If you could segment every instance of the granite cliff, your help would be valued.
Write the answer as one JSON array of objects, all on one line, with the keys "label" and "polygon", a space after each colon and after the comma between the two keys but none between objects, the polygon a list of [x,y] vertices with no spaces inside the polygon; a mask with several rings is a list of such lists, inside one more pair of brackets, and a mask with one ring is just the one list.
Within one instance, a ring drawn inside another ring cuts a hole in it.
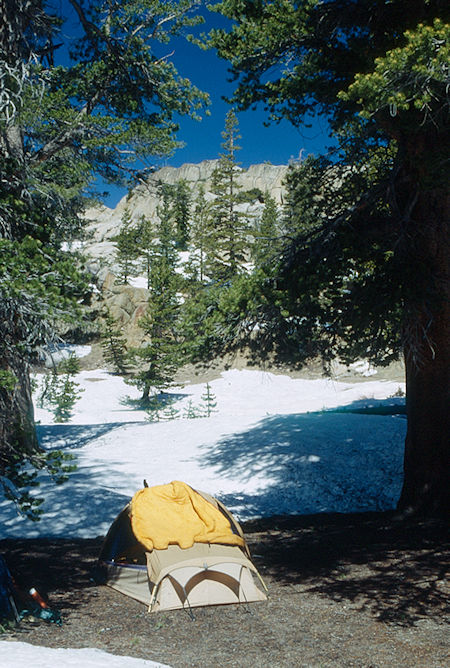
[{"label": "granite cliff", "polygon": [[[211,199],[215,196],[211,192],[212,175],[218,160],[210,160],[195,164],[185,164],[178,168],[166,166],[152,174],[146,183],[138,186],[128,195],[122,198],[114,210],[105,206],[89,209],[86,213],[88,224],[89,240],[83,243],[83,250],[88,259],[88,268],[94,277],[99,290],[93,304],[93,309],[99,312],[105,305],[121,328],[130,346],[139,345],[142,340],[142,332],[137,323],[145,312],[148,298],[145,281],[138,279],[131,280],[132,285],[123,285],[117,281],[116,276],[114,236],[119,232],[123,215],[126,210],[134,221],[143,216],[151,218],[155,216],[158,203],[158,188],[161,183],[173,185],[180,181],[184,181],[190,186],[194,198],[200,185],[204,187],[206,199]],[[241,192],[256,190],[269,193],[280,206],[283,202],[285,190],[283,183],[288,167],[268,164],[258,164],[241,171],[237,179]],[[258,220],[264,206],[257,198],[253,201],[240,204],[238,208],[248,213],[251,220]]]},{"label": "granite cliff", "polygon": [[[91,235],[90,241],[85,244],[85,251],[93,259],[95,265],[101,259],[103,264],[113,262],[114,245],[111,239],[118,233],[124,211],[128,210],[132,220],[137,220],[142,216],[150,217],[155,215],[158,202],[157,191],[160,183],[173,184],[183,180],[191,187],[194,197],[199,186],[203,185],[207,198],[214,197],[210,193],[212,174],[217,164],[218,160],[207,160],[197,164],[185,164],[178,168],[166,166],[152,174],[146,183],[136,187],[128,196],[124,196],[114,210],[104,206],[90,209],[85,213],[89,223],[88,230]],[[258,189],[263,193],[267,191],[281,205],[285,192],[283,183],[287,170],[287,166],[277,166],[265,163],[251,166],[247,170],[243,170],[236,180],[243,191]],[[262,210],[262,205],[257,202],[253,204],[244,204],[240,206],[254,217]]]}]

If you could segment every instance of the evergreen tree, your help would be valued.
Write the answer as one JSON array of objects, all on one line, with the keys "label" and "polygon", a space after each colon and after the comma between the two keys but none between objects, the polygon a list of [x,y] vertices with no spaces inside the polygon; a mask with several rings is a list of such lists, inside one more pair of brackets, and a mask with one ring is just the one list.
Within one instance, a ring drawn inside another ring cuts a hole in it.
[{"label": "evergreen tree", "polygon": [[[290,321],[321,336],[323,351],[329,359],[337,352],[341,341],[354,337],[353,351],[386,359],[403,353],[406,369],[408,428],[405,445],[404,484],[398,508],[407,513],[448,513],[450,505],[449,464],[450,459],[447,419],[450,391],[448,372],[450,365],[450,198],[448,184],[449,109],[448,80],[449,41],[448,4],[442,0],[414,0],[299,2],[287,0],[243,4],[240,0],[226,0],[215,7],[231,20],[231,28],[212,32],[210,42],[230,63],[238,85],[233,99],[243,110],[263,101],[274,119],[287,118],[298,127],[313,113],[326,113],[339,147],[334,161],[335,201],[324,202],[311,230],[301,230],[285,252],[284,277],[293,310]],[[330,167],[318,171],[326,189],[330,188]],[[318,333],[317,322],[324,324]]]},{"label": "evergreen tree", "polygon": [[192,277],[192,282],[201,284],[202,286],[206,278],[205,272],[208,255],[212,253],[211,242],[211,203],[206,200],[204,186],[200,184],[194,204],[194,208],[190,231],[190,237],[191,251],[189,265],[186,272]]},{"label": "evergreen tree", "polygon": [[59,423],[66,422],[70,419],[73,409],[83,390],[81,389],[79,384],[74,380],[74,376],[80,371],[79,359],[75,355],[71,355],[66,359],[62,360],[58,365],[54,366],[50,374],[44,376],[43,382],[38,402],[40,406],[49,408],[53,413],[55,422]]},{"label": "evergreen tree", "polygon": [[211,205],[211,252],[208,259],[208,275],[215,280],[225,281],[241,272],[247,259],[249,225],[247,216],[237,208],[240,186],[237,181],[237,175],[242,171],[236,159],[236,154],[240,147],[236,144],[240,137],[238,133],[238,122],[234,111],[230,110],[226,115],[225,129],[222,133],[224,141],[222,145],[224,153],[220,154],[218,164],[213,173],[211,190],[215,197]]},{"label": "evergreen tree", "polygon": [[283,237],[291,239],[300,234],[308,234],[311,230],[319,228],[322,222],[323,210],[325,204],[337,214],[341,209],[342,198],[339,194],[338,184],[343,185],[339,168],[332,168],[328,159],[321,157],[310,157],[300,164],[293,163],[287,173],[285,181],[286,191],[282,213],[281,227]]},{"label": "evergreen tree", "polygon": [[121,3],[96,0],[87,3],[71,0],[71,22],[78,21],[72,32],[78,36],[68,51],[64,45],[64,16],[57,15],[56,5],[48,0],[2,0],[0,14],[0,66],[0,454],[0,483],[12,499],[29,507],[28,493],[23,488],[23,471],[45,467],[55,476],[56,458],[39,449],[34,426],[28,366],[37,345],[53,339],[56,325],[66,318],[81,318],[77,305],[88,299],[88,282],[80,273],[81,262],[74,253],[65,252],[63,243],[81,238],[88,188],[98,174],[109,182],[123,183],[127,174],[140,174],[139,163],[143,158],[170,153],[175,147],[176,114],[194,115],[207,98],[178,73],[169,59],[161,56],[161,45],[188,25],[199,23],[195,16],[188,16],[197,3],[186,0],[163,2],[156,0],[125,0]]},{"label": "evergreen tree", "polygon": [[175,270],[177,257],[175,246],[173,222],[171,211],[165,204],[169,195],[169,190],[163,189],[162,205],[158,209],[159,221],[156,228],[154,241],[151,249],[149,283],[148,288],[150,292],[147,314],[140,320],[139,325],[145,334],[146,342],[143,346],[130,352],[137,367],[131,382],[141,389],[143,403],[150,403],[151,393],[155,394],[170,385],[176,372],[183,362],[178,326],[179,312],[179,300],[177,296],[178,277]]},{"label": "evergreen tree", "polygon": [[209,383],[207,383],[203,394],[201,398],[204,403],[205,407],[205,413],[206,417],[210,417],[213,412],[216,412],[217,406],[216,396],[212,391],[211,387]]},{"label": "evergreen tree", "polygon": [[254,234],[255,239],[252,248],[252,255],[254,263],[256,267],[262,267],[273,262],[274,257],[280,245],[280,232],[278,224],[279,213],[277,204],[274,198],[266,191],[264,198],[264,208],[260,220],[256,226]]},{"label": "evergreen tree", "polygon": [[190,189],[186,181],[180,179],[173,188],[172,193],[172,208],[175,227],[175,236],[177,248],[183,251],[187,249],[189,238],[189,233],[191,209],[191,200],[192,198]]},{"label": "evergreen tree", "polygon": [[116,373],[124,375],[128,372],[127,356],[126,341],[121,331],[108,308],[106,308],[103,317],[104,325],[102,335],[102,344],[103,356],[106,362],[112,365]]},{"label": "evergreen tree", "polygon": [[138,228],[132,223],[130,211],[126,209],[122,216],[119,234],[112,238],[116,246],[115,257],[119,268],[118,277],[123,284],[127,284],[129,278],[136,275],[136,261],[139,255],[138,242]]},{"label": "evergreen tree", "polygon": [[141,264],[141,268],[144,272],[147,280],[147,288],[150,288],[151,282],[151,266],[154,253],[155,233],[154,226],[151,220],[142,215],[138,223],[137,236],[137,250]]},{"label": "evergreen tree", "polygon": [[163,184],[161,188],[161,201],[157,208],[157,213],[159,220],[156,229],[156,234],[159,257],[165,262],[167,266],[171,268],[175,266],[178,256],[176,247],[177,231],[175,222],[173,209],[171,205],[173,193],[171,186]]}]

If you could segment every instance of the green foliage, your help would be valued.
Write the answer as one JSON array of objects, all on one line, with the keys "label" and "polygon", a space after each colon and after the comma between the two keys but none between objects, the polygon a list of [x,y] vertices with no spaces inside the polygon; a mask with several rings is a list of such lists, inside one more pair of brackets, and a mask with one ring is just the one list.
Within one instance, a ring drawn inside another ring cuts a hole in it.
[{"label": "green foliage", "polygon": [[200,405],[195,405],[192,399],[187,404],[182,412],[173,405],[177,398],[171,398],[170,395],[155,394],[151,396],[145,406],[148,416],[149,422],[158,422],[163,420],[188,419],[196,419],[209,417],[216,411],[217,403],[216,398],[210,386],[208,382],[202,396]]},{"label": "green foliage", "polygon": [[200,185],[194,204],[193,217],[190,228],[190,234],[191,248],[189,264],[186,268],[186,274],[188,275],[191,289],[198,284],[202,285],[206,277],[205,273],[207,265],[207,258],[212,252],[212,244],[211,225],[212,227],[211,212],[212,208],[211,203],[206,200],[204,187]]},{"label": "green foliage", "polygon": [[63,358],[59,363],[57,367],[57,371],[61,374],[65,374],[69,376],[74,376],[80,372],[80,363],[79,359],[75,354],[71,353],[67,358]]},{"label": "green foliage", "polygon": [[216,412],[217,408],[217,404],[216,397],[212,391],[209,383],[207,383],[203,394],[201,398],[204,403],[205,407],[205,416],[210,417],[213,412]]},{"label": "green foliage", "polygon": [[129,278],[137,274],[136,261],[139,256],[138,242],[139,234],[139,229],[131,220],[131,215],[127,209],[122,216],[119,234],[111,239],[116,245],[115,258],[119,268],[118,277],[122,283],[127,284]]},{"label": "green foliage", "polygon": [[191,192],[189,186],[184,180],[177,182],[173,189],[172,200],[172,210],[175,226],[175,236],[177,249],[186,250],[190,234]]},{"label": "green foliage", "polygon": [[280,246],[280,234],[278,218],[279,218],[278,208],[274,199],[266,192],[264,199],[264,208],[261,217],[256,226],[254,234],[254,242],[252,248],[252,257],[256,267],[262,267],[272,262]]},{"label": "green foliage", "polygon": [[[177,295],[176,255],[173,222],[169,209],[163,206],[158,209],[159,221],[156,226],[154,240],[150,249],[149,264],[150,271],[148,288],[150,292],[147,312],[140,321],[139,325],[143,331],[146,342],[141,347],[130,350],[130,356],[135,365],[133,376],[128,382],[136,385],[142,390],[144,403],[150,401],[150,392],[157,393],[170,385],[176,372],[183,362],[178,328],[179,310],[179,301]],[[168,196],[167,191],[163,191],[163,199]]]},{"label": "green foliage", "polygon": [[[83,238],[84,210],[92,194],[91,187],[98,175],[108,182],[131,183],[145,176],[141,166],[156,156],[169,155],[178,144],[175,137],[178,116],[185,114],[196,117],[208,98],[177,71],[167,54],[169,41],[203,20],[196,14],[197,0],[125,0],[119,3],[97,0],[87,3],[72,2],[71,32],[78,36],[67,49],[64,36],[66,16],[55,15],[64,10],[64,3],[55,10],[48,1],[23,3],[7,0],[2,5],[2,22],[9,28],[0,32],[0,302],[0,419],[2,426],[0,446],[0,476],[8,476],[9,463],[34,466],[40,453],[33,424],[27,367],[38,346],[52,339],[65,320],[80,322],[83,304],[89,300],[89,282],[84,275],[82,258],[68,249],[72,241]],[[57,419],[67,419],[77,390],[70,377],[58,376],[51,393],[58,397]],[[123,281],[129,276],[130,246],[126,233],[118,240]],[[13,389],[11,372],[19,380]],[[55,64],[61,52],[61,64]]]},{"label": "green foliage", "polygon": [[163,419],[166,420],[173,420],[178,418],[181,412],[177,409],[171,404],[170,404],[164,409],[163,414]]},{"label": "green foliage", "polygon": [[[388,108],[392,116],[414,110],[421,113],[423,122],[434,123],[433,117],[437,113],[446,113],[441,103],[446,96],[445,90],[450,82],[448,63],[450,59],[450,26],[437,17],[431,25],[419,24],[415,30],[408,30],[404,33],[405,43],[397,48],[387,51],[384,56],[375,58],[373,71],[369,73],[356,73],[354,81],[347,90],[340,93],[337,97],[346,102],[354,99],[362,108],[361,115],[368,119],[381,110]],[[445,106],[448,114],[448,95]]]},{"label": "green foliage", "polygon": [[[361,355],[382,364],[403,352],[407,371],[408,419],[403,488],[398,507],[407,512],[448,515],[448,435],[443,427],[448,411],[449,310],[450,204],[448,184],[449,108],[449,4],[443,0],[320,1],[268,0],[247,3],[240,0],[224,0],[214,7],[230,20],[223,29],[210,32],[209,43],[229,62],[236,89],[231,102],[246,110],[262,102],[273,119],[287,118],[295,125],[308,124],[309,116],[325,113],[338,145],[327,171],[318,166],[317,189],[311,189],[311,175],[302,173],[293,198],[293,215],[286,221],[294,233],[283,250],[282,259],[275,276],[275,320],[290,327],[279,330],[278,341],[291,341],[305,357],[320,353],[326,365],[335,354],[347,360]],[[304,207],[308,190],[309,206]]]},{"label": "green foliage", "polygon": [[246,215],[239,211],[237,207],[240,188],[235,177],[242,171],[236,159],[236,152],[241,148],[236,144],[240,137],[238,133],[238,122],[235,114],[232,110],[227,113],[225,124],[225,129],[222,134],[224,141],[222,145],[225,152],[221,154],[212,178],[212,193],[216,196],[211,205],[211,226],[210,230],[211,242],[210,252],[207,258],[207,273],[212,280],[225,281],[240,272],[248,259],[247,255],[249,223]]},{"label": "green foliage", "polygon": [[283,296],[283,308],[297,325],[292,338],[309,343],[309,353],[320,354],[327,364],[333,357],[339,357],[347,362],[362,357],[371,359],[374,363],[383,364],[395,359],[401,348],[401,268],[393,254],[394,236],[386,220],[385,235],[380,235],[379,220],[388,215],[379,189],[372,193],[371,210],[365,210],[364,224],[352,224],[360,213],[354,206],[358,200],[361,183],[368,191],[367,174],[316,163],[315,173],[310,164],[291,169],[288,181],[289,192],[299,214],[307,200],[314,202],[306,217],[296,219],[297,227],[294,244],[289,241],[285,246],[278,271],[277,286]]},{"label": "green foliage", "polygon": [[423,257],[422,234],[435,234],[423,216],[425,198],[438,187],[443,189],[437,199],[445,203],[445,171],[446,117],[448,113],[448,14],[439,0],[424,3],[396,0],[368,5],[364,2],[315,2],[296,3],[286,0],[245,5],[238,0],[225,0],[214,8],[233,21],[230,27],[210,32],[209,41],[230,64],[237,83],[233,101],[241,110],[263,101],[273,118],[286,117],[296,125],[307,122],[308,112],[326,112],[339,145],[333,160],[313,159],[291,169],[287,178],[288,193],[282,222],[284,239],[280,262],[274,257],[271,268],[265,268],[265,283],[272,283],[273,309],[258,308],[273,324],[266,327],[280,333],[278,340],[302,355],[322,353],[326,362],[335,354],[348,360],[361,354],[383,364],[399,354],[405,342],[416,349],[423,347],[427,335],[410,337],[417,329],[413,314],[423,307],[427,313],[440,302],[445,291],[439,272],[433,274],[432,266],[446,261]]},{"label": "green foliage", "polygon": [[[265,326],[269,320],[268,313],[280,308],[273,306],[271,299],[275,300],[273,283],[261,271],[256,271],[251,274],[239,274],[230,281],[224,284],[217,283],[204,286],[191,299],[187,299],[184,305],[180,327],[184,337],[184,347],[187,357],[196,363],[204,363],[208,360],[243,347],[253,347],[255,334],[258,329],[260,337],[269,338],[269,332],[273,334],[272,324]],[[262,358],[267,354],[268,349],[260,345],[259,352]],[[270,344],[271,349],[275,343],[275,338]]]},{"label": "green foliage", "polygon": [[31,493],[31,489],[38,490],[39,486],[38,475],[40,471],[46,471],[57,485],[66,482],[70,473],[76,470],[76,465],[73,464],[74,456],[58,450],[47,452],[34,453],[31,459],[27,460],[20,451],[16,450],[11,453],[4,468],[4,472],[0,478],[5,498],[9,500],[15,504],[19,513],[33,521],[38,521],[43,513],[41,506],[44,500],[36,494]]},{"label": "green foliage", "polygon": [[126,343],[125,337],[122,334],[109,309],[105,309],[103,317],[102,346],[103,356],[106,362],[112,365],[116,373],[123,375],[127,374],[128,370],[128,365]]},{"label": "green foliage", "polygon": [[[413,94],[420,106],[430,100],[425,90],[431,79],[441,82],[446,75],[445,64],[448,53],[440,41],[445,35],[441,31],[443,23],[449,18],[446,3],[439,0],[409,0],[392,0],[376,3],[331,1],[326,3],[315,0],[299,3],[288,0],[244,4],[239,0],[225,0],[214,5],[214,9],[233,21],[229,27],[211,31],[206,44],[215,47],[223,58],[229,61],[237,86],[232,102],[242,110],[261,102],[274,119],[286,117],[295,125],[303,124],[308,115],[320,111],[328,113],[335,130],[357,110],[351,100],[345,98],[345,93],[355,81],[355,75],[359,75],[361,84],[375,85],[387,104],[389,96],[403,92],[408,99]],[[369,83],[373,66],[377,61],[379,70]],[[438,31],[438,42],[434,41],[434,31]],[[421,86],[425,95],[417,91]]]},{"label": "green foliage", "polygon": [[244,191],[239,192],[237,196],[237,203],[254,203],[256,200],[261,202],[265,201],[263,192],[258,188],[252,188],[252,189]]},{"label": "green foliage", "polygon": [[[80,313],[79,303],[87,298],[89,292],[88,279],[79,272],[79,259],[76,254],[65,252],[51,246],[45,246],[41,240],[27,235],[20,240],[0,239],[0,312],[2,316],[0,331],[3,335],[0,347],[13,344],[13,340],[29,349],[46,339],[55,320],[73,322]],[[15,312],[14,326],[8,325],[12,312]]]},{"label": "green foliage", "polygon": [[150,287],[151,281],[152,259],[154,255],[153,246],[155,242],[155,232],[153,222],[144,216],[141,217],[137,225],[136,248],[136,253],[142,270],[143,270],[147,280],[147,287]]},{"label": "green foliage", "polygon": [[195,407],[192,400],[189,400],[188,404],[183,413],[183,418],[188,419],[196,419],[202,417],[202,416],[201,412],[198,407]]},{"label": "green foliage", "polygon": [[14,373],[10,371],[0,370],[0,386],[4,389],[9,392],[13,392],[17,384],[18,380],[14,374]]},{"label": "green foliage", "polygon": [[51,373],[44,376],[42,383],[42,388],[39,395],[38,402],[39,406],[47,408],[53,412],[55,422],[61,423],[69,421],[72,414],[73,408],[80,396],[82,391],[79,384],[72,379],[79,371],[79,362],[75,355],[71,355],[66,359],[62,360],[57,366],[53,368]]},{"label": "green foliage", "polygon": [[156,237],[158,241],[159,250],[159,254],[168,264],[173,265],[177,259],[176,246],[177,230],[172,208],[173,198],[173,190],[169,185],[163,184],[160,187],[161,200],[157,210],[159,221],[156,227]]}]

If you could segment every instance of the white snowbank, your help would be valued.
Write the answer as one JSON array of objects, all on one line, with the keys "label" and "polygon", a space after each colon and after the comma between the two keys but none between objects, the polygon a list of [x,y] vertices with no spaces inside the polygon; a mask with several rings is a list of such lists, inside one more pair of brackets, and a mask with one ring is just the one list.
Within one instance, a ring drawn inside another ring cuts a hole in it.
[{"label": "white snowbank", "polygon": [[[83,391],[68,424],[55,424],[50,412],[36,408],[40,441],[45,448],[61,448],[75,455],[78,468],[66,484],[57,487],[43,474],[38,492],[46,497],[44,518],[37,524],[18,516],[9,502],[0,502],[1,524],[0,537],[92,537],[105,534],[112,520],[146,478],[150,486],[179,479],[219,497],[240,519],[284,513],[344,512],[392,508],[399,495],[402,477],[402,456],[406,422],[402,417],[329,411],[336,408],[353,408],[402,403],[401,399],[391,398],[399,389],[398,382],[370,381],[352,384],[325,380],[306,380],[256,371],[228,371],[209,384],[217,405],[210,417],[189,419],[183,415],[205,409],[205,384],[195,384],[173,389],[161,398],[179,412],[179,418],[150,423],[147,414],[132,403],[139,395],[136,389],[125,385],[121,378],[100,370],[82,372],[76,379]],[[162,666],[151,661],[112,655],[96,649],[52,649],[3,640],[0,644],[0,665],[13,668],[46,668],[50,665],[96,668],[131,668]]]},{"label": "white snowbank", "polygon": [[78,468],[66,484],[57,487],[43,474],[37,493],[45,496],[45,515],[38,524],[18,516],[9,502],[0,503],[2,522],[0,537],[78,536],[89,537],[105,534],[112,520],[146,479],[149,485],[168,483],[176,478],[219,497],[241,520],[281,513],[300,514],[328,511],[344,512],[388,509],[393,507],[400,491],[402,475],[402,456],[406,422],[402,417],[331,412],[336,408],[399,403],[399,399],[389,399],[399,388],[399,383],[387,381],[366,381],[352,384],[323,379],[315,380],[295,379],[262,371],[230,370],[209,384],[217,404],[216,410],[209,418],[187,419],[186,414],[205,410],[205,384],[193,384],[173,389],[161,398],[178,412],[178,418],[149,423],[147,414],[132,402],[140,396],[136,389],[126,385],[121,378],[101,370],[82,372],[77,379],[83,390],[69,424],[55,424],[49,411],[36,409],[40,441],[45,448],[61,448],[75,455]]},{"label": "white snowbank", "polygon": [[157,663],[153,661],[109,654],[101,650],[88,648],[78,649],[47,648],[14,641],[0,641],[0,666],[15,668],[48,668],[53,665],[59,668],[167,668],[166,664]]}]

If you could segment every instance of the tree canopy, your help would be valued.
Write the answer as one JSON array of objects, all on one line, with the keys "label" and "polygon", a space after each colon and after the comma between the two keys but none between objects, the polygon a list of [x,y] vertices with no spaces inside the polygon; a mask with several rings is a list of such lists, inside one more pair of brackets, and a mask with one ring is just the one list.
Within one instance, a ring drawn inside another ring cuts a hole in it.
[{"label": "tree canopy", "polygon": [[[22,469],[28,464],[40,468],[50,461],[39,449],[34,431],[28,364],[37,347],[53,339],[62,319],[73,316],[88,296],[88,284],[75,253],[69,251],[70,240],[81,237],[86,196],[97,175],[108,181],[141,180],[154,157],[169,154],[176,147],[177,113],[196,116],[208,97],[178,73],[170,60],[167,45],[171,38],[197,22],[197,0],[164,1],[152,0],[69,0],[63,7],[69,13],[62,16],[48,0],[3,0],[0,6],[0,232],[0,324],[0,481],[12,499],[21,504]],[[66,40],[65,21],[69,19],[73,27],[74,40]]]},{"label": "tree canopy", "polygon": [[290,175],[289,185],[295,206],[280,264],[269,284],[271,292],[264,308],[256,307],[259,315],[267,316],[266,332],[277,321],[280,341],[290,343],[290,353],[306,357],[320,352],[326,360],[337,354],[347,359],[362,353],[383,363],[403,349],[406,366],[408,429],[405,448],[405,480],[399,506],[403,511],[449,512],[447,411],[450,389],[449,238],[450,198],[448,186],[449,110],[449,5],[441,0],[412,1],[354,0],[258,1],[226,0],[213,7],[231,20],[231,28],[211,31],[209,41],[228,62],[237,86],[231,102],[241,110],[262,103],[273,121],[284,117],[299,126],[315,113],[326,114],[338,145],[331,158],[305,164]]}]

